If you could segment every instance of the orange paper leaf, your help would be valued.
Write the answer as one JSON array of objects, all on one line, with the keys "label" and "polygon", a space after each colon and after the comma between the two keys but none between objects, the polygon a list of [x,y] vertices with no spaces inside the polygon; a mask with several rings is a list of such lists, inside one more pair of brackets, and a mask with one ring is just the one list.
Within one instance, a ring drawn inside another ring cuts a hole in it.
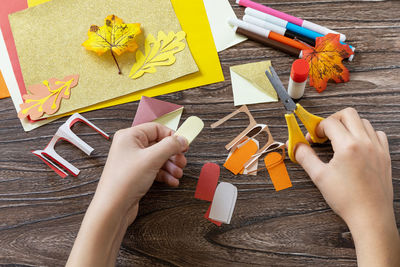
[{"label": "orange paper leaf", "polygon": [[303,58],[309,62],[310,68],[309,76],[310,80],[310,86],[313,86],[319,93],[326,89],[328,81],[334,81],[337,83],[345,82],[349,81],[349,70],[342,64],[342,60],[349,57],[354,53],[348,45],[344,45],[340,43],[340,36],[337,34],[332,34],[330,33],[325,36],[316,38],[316,46],[307,50],[302,50]]},{"label": "orange paper leaf", "polygon": [[114,54],[120,55],[126,51],[133,52],[137,50],[138,46],[135,39],[137,35],[141,33],[140,27],[140,23],[125,24],[122,19],[114,15],[110,15],[105,18],[105,25],[100,27],[92,24],[88,32],[88,39],[82,45],[88,50],[95,51],[99,56],[106,52],[110,51],[119,70],[119,74],[121,74],[120,68]]},{"label": "orange paper leaf", "polygon": [[23,95],[24,103],[20,105],[21,109],[17,116],[22,119],[29,115],[31,120],[36,120],[40,118],[44,113],[49,114],[53,114],[58,111],[62,98],[69,99],[71,91],[70,89],[76,86],[79,79],[79,75],[70,75],[61,80],[53,78],[43,81],[42,84],[38,84],[28,87],[28,90],[30,93]]}]

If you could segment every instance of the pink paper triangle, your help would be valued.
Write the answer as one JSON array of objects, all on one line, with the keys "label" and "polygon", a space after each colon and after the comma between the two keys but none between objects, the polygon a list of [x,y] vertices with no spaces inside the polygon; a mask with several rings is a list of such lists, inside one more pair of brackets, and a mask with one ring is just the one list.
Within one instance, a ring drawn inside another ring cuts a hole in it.
[{"label": "pink paper triangle", "polygon": [[160,117],[183,107],[183,106],[178,105],[153,98],[142,96],[132,125],[133,126],[148,122],[151,122]]}]

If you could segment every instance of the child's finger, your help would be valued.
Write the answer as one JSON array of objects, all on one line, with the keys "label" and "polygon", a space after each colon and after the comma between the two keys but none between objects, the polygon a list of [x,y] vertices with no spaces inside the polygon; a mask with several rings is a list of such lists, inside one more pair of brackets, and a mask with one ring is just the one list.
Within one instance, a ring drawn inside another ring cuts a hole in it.
[{"label": "child's finger", "polygon": [[169,173],[170,174],[175,178],[179,179],[183,176],[183,172],[182,168],[179,167],[169,160],[163,165],[162,169]]},{"label": "child's finger", "polygon": [[168,186],[175,187],[179,186],[179,180],[175,178],[170,174],[164,170],[161,169],[158,173],[156,177],[156,181],[161,182],[162,182],[168,185]]},{"label": "child's finger", "polygon": [[187,160],[184,154],[182,153],[180,154],[178,154],[173,156],[169,158],[169,162],[170,161],[176,165],[177,166],[183,169],[184,168],[185,168],[187,164]]},{"label": "child's finger", "polygon": [[149,154],[148,158],[150,162],[152,162],[154,168],[160,169],[164,164],[171,156],[181,153],[188,148],[188,144],[187,140],[183,137],[179,136],[168,136],[157,143],[145,149]]},{"label": "child's finger", "polygon": [[317,135],[322,138],[326,137],[331,140],[332,146],[334,151],[338,151],[336,150],[343,144],[343,140],[348,140],[353,137],[352,136],[340,120],[339,120],[335,117],[331,116],[326,119],[320,122],[316,129],[317,133]]},{"label": "child's finger", "polygon": [[308,174],[315,184],[317,184],[319,175],[321,174],[325,166],[325,163],[320,160],[313,149],[309,146],[305,144],[301,143],[299,143],[295,151],[295,156],[296,160],[304,169]]},{"label": "child's finger", "polygon": [[346,128],[354,137],[361,138],[367,138],[368,136],[365,130],[364,125],[357,111],[353,108],[346,108],[332,115],[331,117],[335,118],[343,123],[343,124]]},{"label": "child's finger", "polygon": [[158,123],[150,122],[151,123],[147,123],[141,124],[131,128],[134,133],[139,137],[142,139],[147,137],[147,141],[149,144],[153,142],[157,142],[162,140],[166,137],[173,135],[173,131],[167,127],[163,125]]},{"label": "child's finger", "polygon": [[370,139],[373,143],[375,145],[380,145],[377,134],[373,127],[369,121],[365,119],[362,119],[362,122],[364,126],[365,130],[367,133]]}]

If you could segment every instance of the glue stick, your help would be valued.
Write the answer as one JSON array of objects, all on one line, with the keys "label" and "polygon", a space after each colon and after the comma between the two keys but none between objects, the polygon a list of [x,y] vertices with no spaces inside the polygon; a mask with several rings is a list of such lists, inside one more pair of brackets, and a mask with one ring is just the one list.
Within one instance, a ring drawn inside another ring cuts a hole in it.
[{"label": "glue stick", "polygon": [[307,61],[303,59],[296,59],[292,65],[291,71],[288,88],[288,94],[294,99],[298,99],[302,97],[303,95],[309,72],[309,65]]}]

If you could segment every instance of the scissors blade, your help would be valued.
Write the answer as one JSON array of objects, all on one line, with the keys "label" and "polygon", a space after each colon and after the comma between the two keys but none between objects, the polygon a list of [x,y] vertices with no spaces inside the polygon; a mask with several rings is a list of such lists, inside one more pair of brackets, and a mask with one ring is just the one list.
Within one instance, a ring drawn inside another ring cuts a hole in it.
[{"label": "scissors blade", "polygon": [[270,66],[271,75],[267,70],[265,73],[267,76],[273,87],[277,93],[279,97],[283,103],[287,111],[292,112],[296,111],[296,104],[288,94],[279,77],[276,72],[272,66]]}]

